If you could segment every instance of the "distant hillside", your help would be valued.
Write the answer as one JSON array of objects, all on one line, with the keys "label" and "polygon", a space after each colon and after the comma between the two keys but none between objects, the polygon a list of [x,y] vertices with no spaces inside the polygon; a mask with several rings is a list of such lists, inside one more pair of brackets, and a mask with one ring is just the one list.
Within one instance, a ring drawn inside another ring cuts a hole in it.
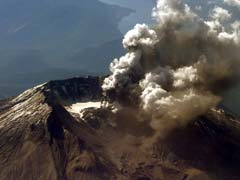
[{"label": "distant hillside", "polygon": [[73,50],[103,43],[120,37],[120,33],[117,27],[118,21],[123,17],[129,14],[129,10],[115,6],[112,6],[101,3],[96,0],[48,0],[24,0],[20,1],[14,0],[0,0],[0,49],[41,49],[45,50],[49,49],[54,50],[59,50],[59,48],[65,48]]},{"label": "distant hillside", "polygon": [[118,39],[118,40],[111,41],[103,44],[96,47],[87,48],[75,53],[71,56],[70,57],[68,61],[69,68],[73,69],[77,69],[82,68],[94,72],[98,74],[104,74],[108,72],[109,72],[109,65],[115,57],[116,58],[117,58],[121,56],[125,53],[125,51],[122,46],[122,39]]},{"label": "distant hillside", "polygon": [[[36,84],[53,79],[58,79],[70,77],[70,75],[80,75],[91,72],[96,72],[94,69],[88,70],[84,69],[89,66],[89,61],[84,60],[82,55],[77,55],[81,52],[91,47],[99,47],[103,44],[115,41],[123,37],[118,28],[118,22],[125,16],[129,15],[132,11],[128,9],[116,6],[104,4],[96,0],[4,0],[0,0],[0,98],[13,95]],[[77,62],[82,62],[74,70],[68,69],[73,67],[68,65],[73,58]],[[102,52],[107,54],[108,52]],[[81,60],[76,58],[82,58]]]},{"label": "distant hillside", "polygon": [[135,12],[133,13],[129,16],[123,19],[119,24],[119,28],[123,34],[124,33],[126,32],[138,23],[145,23],[150,25],[154,24],[154,21],[151,15],[151,12],[153,8],[156,4],[156,0],[98,0],[100,1],[109,4],[118,5],[122,7],[126,7],[134,10]]}]

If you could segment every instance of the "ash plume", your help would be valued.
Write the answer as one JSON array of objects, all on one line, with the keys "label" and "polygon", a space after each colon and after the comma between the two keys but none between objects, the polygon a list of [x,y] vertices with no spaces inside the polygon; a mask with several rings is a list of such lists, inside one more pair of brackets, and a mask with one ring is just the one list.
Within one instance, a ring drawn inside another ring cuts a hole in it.
[{"label": "ash plume", "polygon": [[238,73],[240,45],[240,22],[231,20],[231,13],[221,7],[215,7],[209,15],[209,19],[207,22],[193,12],[189,6],[180,0],[159,0],[152,13],[153,17],[157,22],[155,26],[151,27],[144,24],[138,24],[126,34],[123,40],[123,47],[128,51],[126,55],[113,61],[110,65],[110,70],[112,74],[104,80],[102,87],[106,95],[112,93],[121,98],[112,100],[123,106],[127,105],[138,109],[139,115],[144,114],[143,118],[139,118],[139,121],[149,121],[149,125],[155,130],[157,135],[162,137],[175,128],[183,127],[200,115],[204,114],[210,109],[217,106],[222,99],[220,95],[225,89],[235,84],[239,77]]},{"label": "ash plume", "polygon": [[230,5],[228,6],[236,7],[240,9],[240,1],[238,0],[223,0],[225,4]]}]

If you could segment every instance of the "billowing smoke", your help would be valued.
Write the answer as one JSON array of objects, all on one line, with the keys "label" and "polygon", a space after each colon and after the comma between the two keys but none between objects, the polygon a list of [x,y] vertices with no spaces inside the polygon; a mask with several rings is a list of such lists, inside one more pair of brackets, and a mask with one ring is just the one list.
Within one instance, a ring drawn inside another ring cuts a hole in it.
[{"label": "billowing smoke", "polygon": [[[240,22],[231,20],[231,13],[220,7],[215,7],[209,15],[210,20],[205,21],[191,10],[189,6],[185,4],[180,0],[159,0],[156,6],[153,10],[153,16],[156,20],[157,24],[152,28],[144,24],[138,24],[126,34],[123,40],[123,46],[129,52],[119,59],[115,59],[110,65],[111,75],[105,79],[102,87],[106,94],[114,92],[116,96],[125,97],[118,99],[113,99],[124,106],[127,104],[139,110],[139,114],[144,114],[146,118],[139,118],[139,120],[149,121],[150,126],[155,130],[159,136],[164,136],[170,131],[177,127],[181,127],[186,125],[198,116],[204,114],[210,109],[217,106],[221,100],[220,94],[226,88],[235,84],[238,77],[238,67],[240,60]],[[122,99],[129,102],[125,104]]]},{"label": "billowing smoke", "polygon": [[224,2],[225,3],[230,6],[236,7],[240,9],[240,1],[238,0],[223,0]]},{"label": "billowing smoke", "polygon": [[138,73],[139,75],[145,73],[143,72],[144,68],[144,67],[141,66],[140,61],[141,57],[143,56],[143,52],[141,48],[142,47],[146,46],[147,47],[153,47],[157,43],[158,39],[156,32],[148,27],[147,25],[143,24],[144,25],[137,24],[134,28],[134,29],[129,31],[125,36],[123,40],[123,47],[130,51],[124,56],[119,59],[114,59],[112,63],[110,65],[110,70],[113,74],[111,76],[105,79],[103,86],[102,86],[104,91],[109,90],[130,82],[131,80],[131,75]]}]

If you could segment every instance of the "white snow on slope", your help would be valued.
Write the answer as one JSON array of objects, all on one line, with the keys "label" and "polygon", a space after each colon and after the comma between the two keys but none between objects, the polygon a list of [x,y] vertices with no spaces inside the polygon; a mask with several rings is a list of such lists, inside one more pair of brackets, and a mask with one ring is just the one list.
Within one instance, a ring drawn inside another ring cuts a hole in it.
[{"label": "white snow on slope", "polygon": [[72,104],[69,106],[67,106],[65,107],[67,111],[71,112],[69,113],[79,114],[80,117],[82,117],[82,110],[86,109],[87,108],[100,108],[101,106],[101,102],[99,101],[93,102],[95,101],[90,101],[88,102],[80,102]]}]

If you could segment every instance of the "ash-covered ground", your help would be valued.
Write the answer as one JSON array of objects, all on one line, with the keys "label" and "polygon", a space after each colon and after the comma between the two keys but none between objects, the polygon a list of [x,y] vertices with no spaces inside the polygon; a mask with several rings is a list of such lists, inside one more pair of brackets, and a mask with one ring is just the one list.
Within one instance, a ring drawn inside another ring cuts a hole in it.
[{"label": "ash-covered ground", "polygon": [[53,81],[29,90],[15,98],[1,101],[0,109],[0,169],[0,179],[6,180],[47,179],[58,179],[109,180],[174,180],[197,179],[206,180],[211,179],[215,180],[239,179],[240,175],[238,169],[240,162],[239,154],[240,150],[240,126],[239,119],[218,108],[212,108],[205,114],[198,117],[185,126],[176,127],[165,136],[156,136],[156,130],[151,127],[146,116],[146,121],[138,121],[139,115],[136,109],[126,108],[119,110],[114,109],[102,94],[101,83],[103,78],[93,77],[77,78],[60,81]]}]

